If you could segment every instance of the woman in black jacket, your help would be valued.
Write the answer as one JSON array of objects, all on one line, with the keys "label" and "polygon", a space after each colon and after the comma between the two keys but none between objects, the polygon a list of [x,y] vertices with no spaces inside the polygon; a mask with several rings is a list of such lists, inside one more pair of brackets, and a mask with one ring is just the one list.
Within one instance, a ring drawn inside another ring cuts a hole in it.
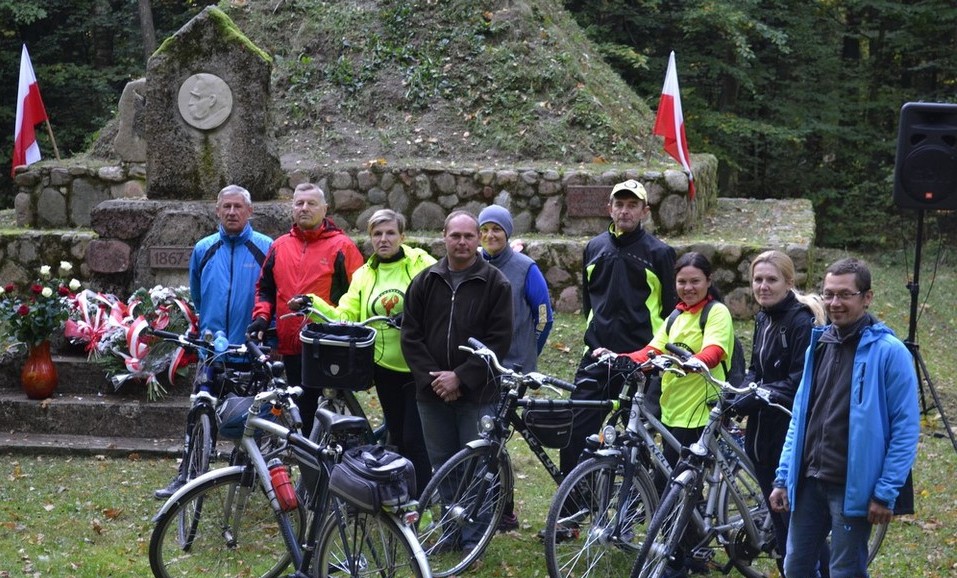
[{"label": "woman in black jacket", "polygon": [[[824,306],[817,295],[803,295],[794,289],[795,266],[785,253],[773,250],[762,253],[752,261],[750,269],[752,290],[755,299],[761,308],[756,316],[750,365],[745,383],[755,382],[773,391],[771,400],[790,408],[802,374],[812,326],[825,323]],[[749,395],[734,405],[738,413],[748,416],[745,443],[746,452],[755,466],[755,472],[766,500],[770,493],[791,417],[779,409],[767,405],[761,400]],[[783,514],[772,513],[780,566],[785,554],[788,520]]]}]

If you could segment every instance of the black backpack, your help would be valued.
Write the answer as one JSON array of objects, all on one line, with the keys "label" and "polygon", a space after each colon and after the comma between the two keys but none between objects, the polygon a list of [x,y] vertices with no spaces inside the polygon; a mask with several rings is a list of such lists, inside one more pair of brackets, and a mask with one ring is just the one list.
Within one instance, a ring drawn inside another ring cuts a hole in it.
[{"label": "black backpack", "polygon": [[[746,364],[743,350],[743,346],[739,339],[735,336],[733,342],[733,349],[731,357],[731,364],[729,368],[725,361],[721,362],[727,380],[732,386],[739,387],[744,383],[746,372]],[[715,301],[711,300],[705,305],[701,312],[699,320],[699,324],[702,334],[706,325],[709,312]],[[666,332],[670,333],[670,330],[675,320],[682,311],[675,309],[669,316],[666,321]]]}]

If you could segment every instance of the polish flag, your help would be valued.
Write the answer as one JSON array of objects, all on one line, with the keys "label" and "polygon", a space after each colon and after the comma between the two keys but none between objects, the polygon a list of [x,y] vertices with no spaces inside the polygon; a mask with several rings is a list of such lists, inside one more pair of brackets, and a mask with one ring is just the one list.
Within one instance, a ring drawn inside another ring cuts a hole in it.
[{"label": "polish flag", "polygon": [[653,134],[664,137],[664,149],[676,160],[681,164],[689,178],[689,199],[693,201],[695,194],[695,188],[686,136],[675,62],[675,54],[673,50],[670,54],[666,76],[659,103]]},{"label": "polish flag", "polygon": [[47,115],[43,104],[34,72],[25,44],[22,50],[16,113],[15,136],[15,143],[11,173],[12,177],[17,166],[28,165],[40,160],[41,156],[34,129],[35,125],[47,120]]}]

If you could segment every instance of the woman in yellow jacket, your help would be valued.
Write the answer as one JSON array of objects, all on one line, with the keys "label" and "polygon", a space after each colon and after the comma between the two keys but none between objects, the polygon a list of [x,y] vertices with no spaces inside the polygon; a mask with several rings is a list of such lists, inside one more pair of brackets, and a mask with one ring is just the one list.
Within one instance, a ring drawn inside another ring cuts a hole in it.
[{"label": "woman in yellow jacket", "polygon": [[[367,262],[354,272],[348,291],[340,298],[338,307],[334,307],[315,295],[310,295],[313,306],[331,319],[358,321],[381,315],[395,317],[403,313],[406,288],[416,275],[436,262],[426,251],[404,245],[405,216],[389,209],[381,209],[372,214],[368,223],[368,231],[374,252]],[[415,389],[411,373],[401,351],[399,331],[382,323],[377,332],[374,357],[375,363],[373,378],[382,409],[391,444],[414,464],[418,489],[423,489],[431,477],[431,465],[427,454],[415,397]]]}]

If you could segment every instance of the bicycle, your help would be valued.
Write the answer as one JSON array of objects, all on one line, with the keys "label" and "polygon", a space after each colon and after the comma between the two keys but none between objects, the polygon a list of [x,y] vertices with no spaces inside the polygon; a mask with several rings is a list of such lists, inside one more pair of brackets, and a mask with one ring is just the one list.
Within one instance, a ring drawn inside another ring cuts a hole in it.
[{"label": "bicycle", "polygon": [[[499,527],[506,501],[512,494],[514,476],[510,457],[506,445],[513,432],[518,432],[529,448],[557,484],[562,481],[562,473],[547,453],[538,433],[534,432],[518,410],[552,410],[583,408],[610,410],[618,407],[615,401],[601,401],[527,398],[526,393],[544,386],[551,386],[568,391],[574,391],[574,384],[538,373],[523,374],[501,366],[494,352],[472,337],[468,346],[459,346],[461,350],[480,356],[498,373],[503,393],[494,414],[481,417],[479,426],[481,438],[472,442],[453,456],[437,470],[419,498],[420,521],[417,529],[419,539],[428,554],[434,577],[442,577],[458,573],[467,568],[482,555]],[[475,545],[467,550],[462,547],[463,532]],[[570,421],[564,431],[570,433]]]},{"label": "bicycle", "polygon": [[[400,328],[395,318],[386,316],[373,316],[358,322],[334,320],[309,304],[299,311],[286,314],[282,318],[294,316],[313,316],[326,322],[321,324],[307,324],[300,332],[300,340],[303,344],[303,369],[302,382],[304,386],[319,389],[318,406],[341,414],[369,419],[354,392],[372,388],[372,379],[374,344],[377,331],[371,324],[379,322],[384,323],[387,328],[396,329]],[[333,374],[330,361],[320,361],[324,354],[335,353],[349,350],[352,358],[341,371]],[[368,420],[369,428],[366,433],[367,443],[386,444],[388,432],[384,423],[374,428]],[[313,356],[316,360],[307,364],[308,356]]]},{"label": "bicycle", "polygon": [[[709,413],[709,419],[697,441],[681,451],[681,459],[676,466],[658,507],[648,526],[647,533],[630,574],[632,578],[657,578],[683,562],[675,557],[684,550],[692,552],[709,551],[714,541],[727,552],[729,561],[721,571],[728,572],[732,566],[745,576],[754,578],[768,576],[777,571],[774,543],[768,508],[752,475],[739,475],[747,470],[747,462],[740,459],[741,450],[735,443],[729,444],[721,435],[721,424],[729,403],[725,395],[720,395]],[[770,392],[753,384],[739,389],[714,377],[708,369],[698,364],[688,364],[691,354],[669,343],[667,349],[673,355],[659,355],[682,369],[673,371],[696,371],[724,393],[743,394],[753,391],[772,406],[788,412],[785,407],[773,402]],[[685,535],[690,526],[693,534]]]},{"label": "bicycle", "polygon": [[[284,370],[281,362],[270,362],[259,347],[251,341],[241,345],[229,344],[223,335],[208,335],[201,339],[187,334],[179,334],[152,328],[148,331],[155,336],[184,348],[196,351],[199,355],[193,392],[190,396],[190,409],[187,415],[187,424],[184,442],[183,461],[178,478],[183,484],[207,472],[214,456],[220,427],[220,413],[223,409],[223,403],[231,396],[247,397],[261,391],[282,375]],[[250,371],[242,371],[225,363],[226,358],[245,358],[249,360]]]},{"label": "bicycle", "polygon": [[[177,491],[157,513],[149,547],[150,567],[157,578],[199,575],[276,577],[292,562],[295,572],[291,576],[300,578],[335,575],[355,577],[388,575],[400,578],[426,578],[431,576],[426,557],[411,528],[417,518],[415,501],[371,511],[330,493],[329,485],[332,471],[347,448],[358,445],[368,424],[362,417],[340,415],[322,408],[316,412],[317,442],[259,415],[265,405],[295,406],[293,398],[303,392],[299,386],[261,392],[254,397],[245,418],[243,435],[235,444],[240,458],[235,465],[208,472]],[[300,467],[299,489],[290,491],[285,465],[273,459],[283,455]],[[264,454],[256,440],[259,431],[279,440],[281,444]]]}]

